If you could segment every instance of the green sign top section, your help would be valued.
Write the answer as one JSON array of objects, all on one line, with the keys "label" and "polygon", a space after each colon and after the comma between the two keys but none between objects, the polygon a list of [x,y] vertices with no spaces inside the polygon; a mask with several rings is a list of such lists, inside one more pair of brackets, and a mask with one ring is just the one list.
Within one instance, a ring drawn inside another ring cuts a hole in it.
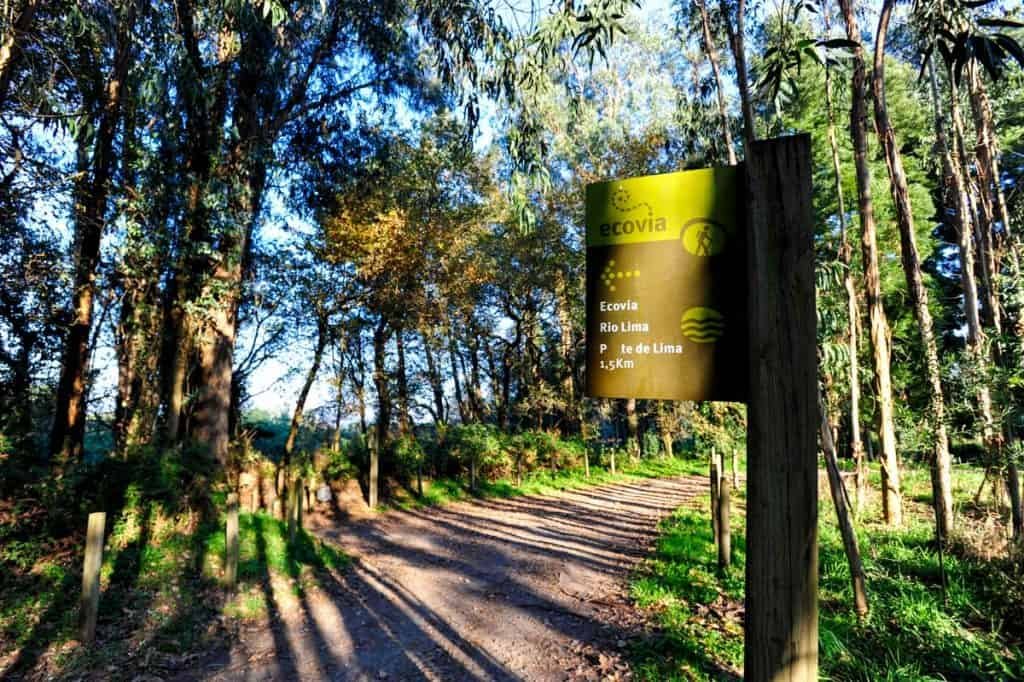
[{"label": "green sign top section", "polygon": [[[735,225],[738,212],[736,190],[737,168],[729,167],[677,172],[590,184],[586,189],[586,243],[587,247],[675,240],[681,239],[686,229],[699,223],[712,223],[729,230]],[[692,230],[694,244],[685,246],[692,251],[702,250],[712,256],[717,247],[714,232]]]}]

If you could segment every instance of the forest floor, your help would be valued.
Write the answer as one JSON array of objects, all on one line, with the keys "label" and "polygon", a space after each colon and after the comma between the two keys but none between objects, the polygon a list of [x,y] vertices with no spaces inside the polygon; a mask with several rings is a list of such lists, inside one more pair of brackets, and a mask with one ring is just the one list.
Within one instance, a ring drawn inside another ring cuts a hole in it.
[{"label": "forest floor", "polygon": [[706,478],[687,476],[663,479],[638,480],[564,492],[557,496],[534,496],[459,502],[441,507],[391,511],[368,519],[352,520],[341,509],[309,518],[309,529],[346,550],[354,563],[315,586],[298,592],[265,587],[252,597],[266,605],[245,621],[232,645],[197,662],[182,679],[427,679],[450,680],[475,679],[625,679],[629,677],[628,653],[646,634],[644,619],[629,599],[628,580],[632,570],[648,552],[660,520],[706,491]]}]

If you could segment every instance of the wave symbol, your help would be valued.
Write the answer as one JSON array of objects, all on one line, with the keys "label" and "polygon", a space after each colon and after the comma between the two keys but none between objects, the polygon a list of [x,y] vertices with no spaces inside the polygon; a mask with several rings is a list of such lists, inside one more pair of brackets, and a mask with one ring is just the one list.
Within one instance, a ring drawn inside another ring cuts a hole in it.
[{"label": "wave symbol", "polygon": [[716,310],[704,307],[693,307],[684,313],[681,320],[681,328],[685,337],[696,343],[702,344],[715,342],[724,334],[726,325],[724,317]]}]

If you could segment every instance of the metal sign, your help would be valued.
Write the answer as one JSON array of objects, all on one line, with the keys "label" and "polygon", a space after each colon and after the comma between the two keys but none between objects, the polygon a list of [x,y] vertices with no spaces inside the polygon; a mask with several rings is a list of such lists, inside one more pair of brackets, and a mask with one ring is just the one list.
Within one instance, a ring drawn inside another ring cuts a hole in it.
[{"label": "metal sign", "polygon": [[746,261],[740,188],[741,176],[737,168],[714,168],[634,178],[588,185],[586,192],[586,310],[587,394],[594,397],[744,401],[747,397]]}]

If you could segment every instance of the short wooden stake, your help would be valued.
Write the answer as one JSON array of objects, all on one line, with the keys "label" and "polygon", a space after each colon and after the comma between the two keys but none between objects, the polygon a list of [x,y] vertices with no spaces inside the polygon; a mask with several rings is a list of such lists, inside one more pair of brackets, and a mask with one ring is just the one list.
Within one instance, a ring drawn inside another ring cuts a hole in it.
[{"label": "short wooden stake", "polygon": [[718,462],[718,455],[715,447],[711,447],[709,466],[710,507],[713,536],[713,540],[716,546],[719,545],[720,539],[719,503],[720,485],[721,477]]},{"label": "short wooden stake", "polygon": [[287,512],[288,524],[287,528],[289,543],[294,544],[296,535],[296,527],[300,514],[301,498],[299,494],[299,487],[296,481],[290,488]]},{"label": "short wooden stake", "polygon": [[805,134],[749,143],[746,162],[749,382],[747,450],[747,531],[744,678],[752,682],[815,682],[818,678],[818,477],[817,434],[820,424],[817,396],[816,315],[810,136]]},{"label": "short wooden stake", "polygon": [[377,442],[377,438],[374,437],[371,443],[370,452],[370,462],[368,500],[369,508],[376,508],[378,504],[379,451],[379,446]]},{"label": "short wooden stake", "polygon": [[738,451],[734,448],[732,451],[732,484],[733,489],[739,489],[739,460]]},{"label": "short wooden stake", "polygon": [[225,569],[224,578],[227,585],[232,588],[236,585],[239,556],[239,495],[233,492],[228,494],[227,499],[225,547]]},{"label": "short wooden stake", "polygon": [[91,643],[95,639],[100,591],[100,570],[102,562],[106,512],[94,512],[89,515],[88,520],[80,611],[80,640],[84,643]]},{"label": "short wooden stake", "polygon": [[730,523],[731,505],[731,486],[729,477],[722,472],[719,483],[717,514],[719,527],[718,548],[718,566],[723,569],[731,565],[731,527]]}]

